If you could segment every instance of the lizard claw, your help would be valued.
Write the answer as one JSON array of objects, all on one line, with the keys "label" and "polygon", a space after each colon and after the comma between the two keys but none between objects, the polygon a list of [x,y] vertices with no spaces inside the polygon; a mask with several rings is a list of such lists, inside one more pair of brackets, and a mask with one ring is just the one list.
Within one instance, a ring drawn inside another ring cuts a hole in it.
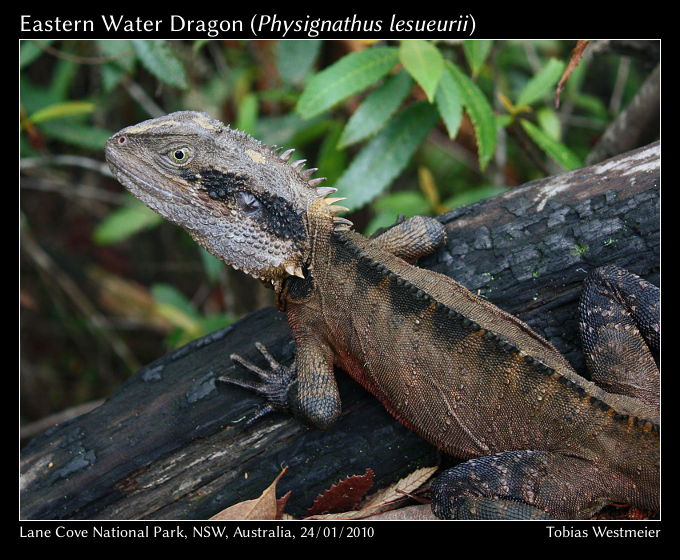
[{"label": "lizard claw", "polygon": [[218,377],[217,381],[246,389],[264,397],[267,402],[258,409],[254,416],[247,421],[245,425],[250,425],[256,420],[273,411],[290,411],[288,396],[289,392],[296,380],[296,369],[294,363],[290,366],[284,366],[271,355],[263,344],[256,342],[255,346],[268,363],[269,369],[263,369],[237,354],[233,354],[229,357],[235,362],[256,374],[260,382],[248,382],[224,376]]},{"label": "lizard claw", "polygon": [[250,426],[254,424],[257,420],[265,416],[270,413],[275,411],[274,407],[270,403],[266,403],[258,408],[253,416],[252,416],[245,422],[245,426]]}]

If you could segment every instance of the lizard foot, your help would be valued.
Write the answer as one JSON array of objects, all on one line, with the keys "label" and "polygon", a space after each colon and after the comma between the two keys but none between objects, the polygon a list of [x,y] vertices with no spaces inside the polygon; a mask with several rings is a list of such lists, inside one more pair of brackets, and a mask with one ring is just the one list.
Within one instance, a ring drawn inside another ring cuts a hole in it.
[{"label": "lizard foot", "polygon": [[290,390],[296,383],[297,374],[295,364],[286,366],[278,362],[268,351],[262,343],[256,341],[255,346],[269,364],[269,370],[263,369],[236,354],[231,354],[230,359],[256,374],[260,381],[251,383],[228,377],[223,376],[216,378],[219,382],[244,388],[266,398],[266,403],[259,407],[255,414],[247,420],[246,425],[250,425],[260,418],[271,412],[278,411],[288,412],[290,410],[289,395]]}]

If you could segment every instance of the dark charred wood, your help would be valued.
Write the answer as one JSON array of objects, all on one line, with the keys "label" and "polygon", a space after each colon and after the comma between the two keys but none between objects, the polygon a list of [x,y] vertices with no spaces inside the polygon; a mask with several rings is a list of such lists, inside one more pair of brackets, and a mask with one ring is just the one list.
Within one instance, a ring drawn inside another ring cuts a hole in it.
[{"label": "dark charred wood", "polygon": [[[280,494],[293,490],[286,511],[301,516],[320,492],[347,475],[362,473],[369,467],[376,473],[376,487],[385,486],[417,468],[437,463],[437,452],[391,418],[376,401],[343,374],[339,374],[344,411],[338,423],[327,431],[310,430],[284,415],[270,415],[247,427],[244,421],[256,411],[261,399],[241,389],[214,385],[216,377],[226,375],[247,378],[250,374],[232,363],[228,356],[234,352],[265,366],[253,343],[260,340],[284,363],[291,361],[293,348],[284,314],[267,307],[218,332],[193,342],[140,370],[100,407],[50,429],[30,442],[22,452],[21,516],[25,519],[134,519],[204,519],[237,502],[258,497],[286,464],[289,468],[278,485]],[[583,374],[577,331],[577,305],[582,280],[591,268],[614,263],[659,284],[659,145],[653,144],[596,165],[526,184],[494,198],[440,216],[449,231],[449,246],[420,264],[448,275],[525,321],[553,342]]]}]

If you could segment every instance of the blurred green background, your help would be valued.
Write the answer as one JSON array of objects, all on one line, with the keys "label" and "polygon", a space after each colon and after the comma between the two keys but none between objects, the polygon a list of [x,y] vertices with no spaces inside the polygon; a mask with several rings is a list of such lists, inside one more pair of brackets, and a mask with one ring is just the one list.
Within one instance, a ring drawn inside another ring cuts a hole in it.
[{"label": "blurred green background", "polygon": [[[40,429],[36,420],[83,403],[96,404],[138,368],[174,348],[272,302],[272,292],[246,276],[227,268],[196,246],[184,232],[162,220],[133,199],[110,175],[103,161],[103,144],[113,132],[136,122],[178,110],[201,110],[270,144],[297,148],[294,157],[307,159],[347,201],[355,227],[366,234],[393,223],[399,215],[437,214],[499,193],[528,181],[583,165],[602,134],[637,93],[658,60],[659,42],[593,42],[586,46],[583,58],[568,65],[577,41],[151,41],[97,40],[89,41],[20,41],[21,252],[20,314],[21,419],[28,436]],[[556,87],[564,76],[559,108],[555,104]]]}]

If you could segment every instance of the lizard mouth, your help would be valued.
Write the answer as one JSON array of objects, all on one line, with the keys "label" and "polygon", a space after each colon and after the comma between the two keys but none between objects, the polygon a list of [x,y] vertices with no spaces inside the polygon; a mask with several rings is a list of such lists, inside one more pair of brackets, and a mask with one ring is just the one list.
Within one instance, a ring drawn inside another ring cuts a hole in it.
[{"label": "lizard mouth", "polygon": [[110,143],[106,145],[105,154],[106,159],[116,179],[134,194],[136,190],[141,190],[154,197],[159,198],[178,203],[185,204],[191,203],[186,198],[176,193],[151,182],[130,171],[129,167],[124,167],[120,162],[120,155],[115,148],[114,144]]}]

